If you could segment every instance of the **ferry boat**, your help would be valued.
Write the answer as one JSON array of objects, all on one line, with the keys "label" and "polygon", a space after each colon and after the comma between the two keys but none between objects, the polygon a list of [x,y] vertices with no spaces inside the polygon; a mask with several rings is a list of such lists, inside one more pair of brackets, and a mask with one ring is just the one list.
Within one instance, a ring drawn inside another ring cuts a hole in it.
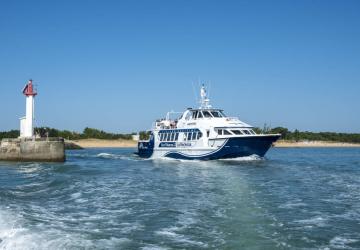
[{"label": "ferry boat", "polygon": [[149,140],[143,140],[138,142],[138,156],[146,158],[168,158],[188,160],[211,160],[235,158],[251,156],[263,157],[272,145],[280,136],[280,134],[258,134],[254,131],[254,127],[241,121],[235,117],[227,117],[221,109],[213,108],[208,97],[204,84],[200,90],[200,107],[196,109],[190,108],[185,111],[178,119],[171,119],[171,115],[176,114],[176,112],[168,112],[165,119],[156,120],[150,132]]}]

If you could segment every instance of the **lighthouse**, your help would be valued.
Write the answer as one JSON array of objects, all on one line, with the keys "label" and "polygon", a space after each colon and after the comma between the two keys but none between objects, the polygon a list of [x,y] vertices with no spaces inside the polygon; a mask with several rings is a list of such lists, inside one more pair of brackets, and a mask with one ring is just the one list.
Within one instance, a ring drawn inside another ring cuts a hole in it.
[{"label": "lighthouse", "polygon": [[32,137],[34,136],[34,99],[37,94],[37,93],[33,85],[33,81],[30,79],[23,89],[23,93],[26,97],[26,116],[21,118],[20,119],[20,136],[21,138]]}]

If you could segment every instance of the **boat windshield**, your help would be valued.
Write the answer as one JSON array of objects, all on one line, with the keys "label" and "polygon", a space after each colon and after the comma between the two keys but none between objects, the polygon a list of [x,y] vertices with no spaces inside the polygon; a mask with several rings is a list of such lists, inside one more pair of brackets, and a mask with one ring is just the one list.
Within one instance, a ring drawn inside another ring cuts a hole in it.
[{"label": "boat windshield", "polygon": [[192,112],[192,117],[193,119],[208,118],[222,118],[227,116],[222,112],[224,111],[218,110],[195,110],[193,111]]},{"label": "boat windshield", "polygon": [[219,118],[223,117],[221,113],[222,112],[216,111],[211,111],[212,116],[215,118]]},{"label": "boat windshield", "polygon": [[217,111],[223,116],[221,117],[225,117],[223,118],[227,117],[223,111],[221,110]]}]

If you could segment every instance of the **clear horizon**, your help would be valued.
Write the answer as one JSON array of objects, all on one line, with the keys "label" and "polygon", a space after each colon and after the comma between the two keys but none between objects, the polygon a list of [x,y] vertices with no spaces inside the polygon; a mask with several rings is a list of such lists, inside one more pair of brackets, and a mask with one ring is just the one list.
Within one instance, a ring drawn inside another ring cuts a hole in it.
[{"label": "clear horizon", "polygon": [[81,132],[86,126],[116,133],[128,133],[149,129],[154,120],[165,116],[169,110],[182,111],[189,107],[196,107],[193,85],[197,86],[199,79],[210,85],[210,99],[214,107],[223,108],[228,116],[237,116],[243,121],[255,126],[287,127],[291,130],[360,133],[360,116],[356,114],[356,107],[360,107],[360,14],[360,1],[303,1],[299,2],[281,1],[274,2],[262,1],[197,1],[191,2],[169,1],[105,1],[64,1],[53,3],[46,1],[8,1],[0,4],[0,56],[0,84],[2,109],[0,124],[0,131],[19,129],[19,118],[25,114],[25,98],[21,92],[22,88],[31,77],[40,92],[35,100],[36,126],[44,126]]}]

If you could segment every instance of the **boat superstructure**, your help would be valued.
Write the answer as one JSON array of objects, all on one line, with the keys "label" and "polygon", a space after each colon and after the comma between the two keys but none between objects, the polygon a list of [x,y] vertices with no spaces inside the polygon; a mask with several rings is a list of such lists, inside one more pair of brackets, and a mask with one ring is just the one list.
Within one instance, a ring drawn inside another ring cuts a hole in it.
[{"label": "boat superstructure", "polygon": [[171,115],[175,114],[175,112],[168,112],[165,118],[156,120],[151,131],[149,141],[138,141],[138,155],[142,157],[151,158],[158,158],[165,157],[177,159],[196,160],[211,160],[233,158],[243,157],[255,155],[263,157],[271,146],[280,136],[279,134],[256,134],[252,126],[239,120],[237,117],[227,117],[221,109],[213,108],[207,95],[206,89],[203,85],[200,90],[200,107],[196,109],[190,108],[183,112],[178,119],[171,119]]}]

